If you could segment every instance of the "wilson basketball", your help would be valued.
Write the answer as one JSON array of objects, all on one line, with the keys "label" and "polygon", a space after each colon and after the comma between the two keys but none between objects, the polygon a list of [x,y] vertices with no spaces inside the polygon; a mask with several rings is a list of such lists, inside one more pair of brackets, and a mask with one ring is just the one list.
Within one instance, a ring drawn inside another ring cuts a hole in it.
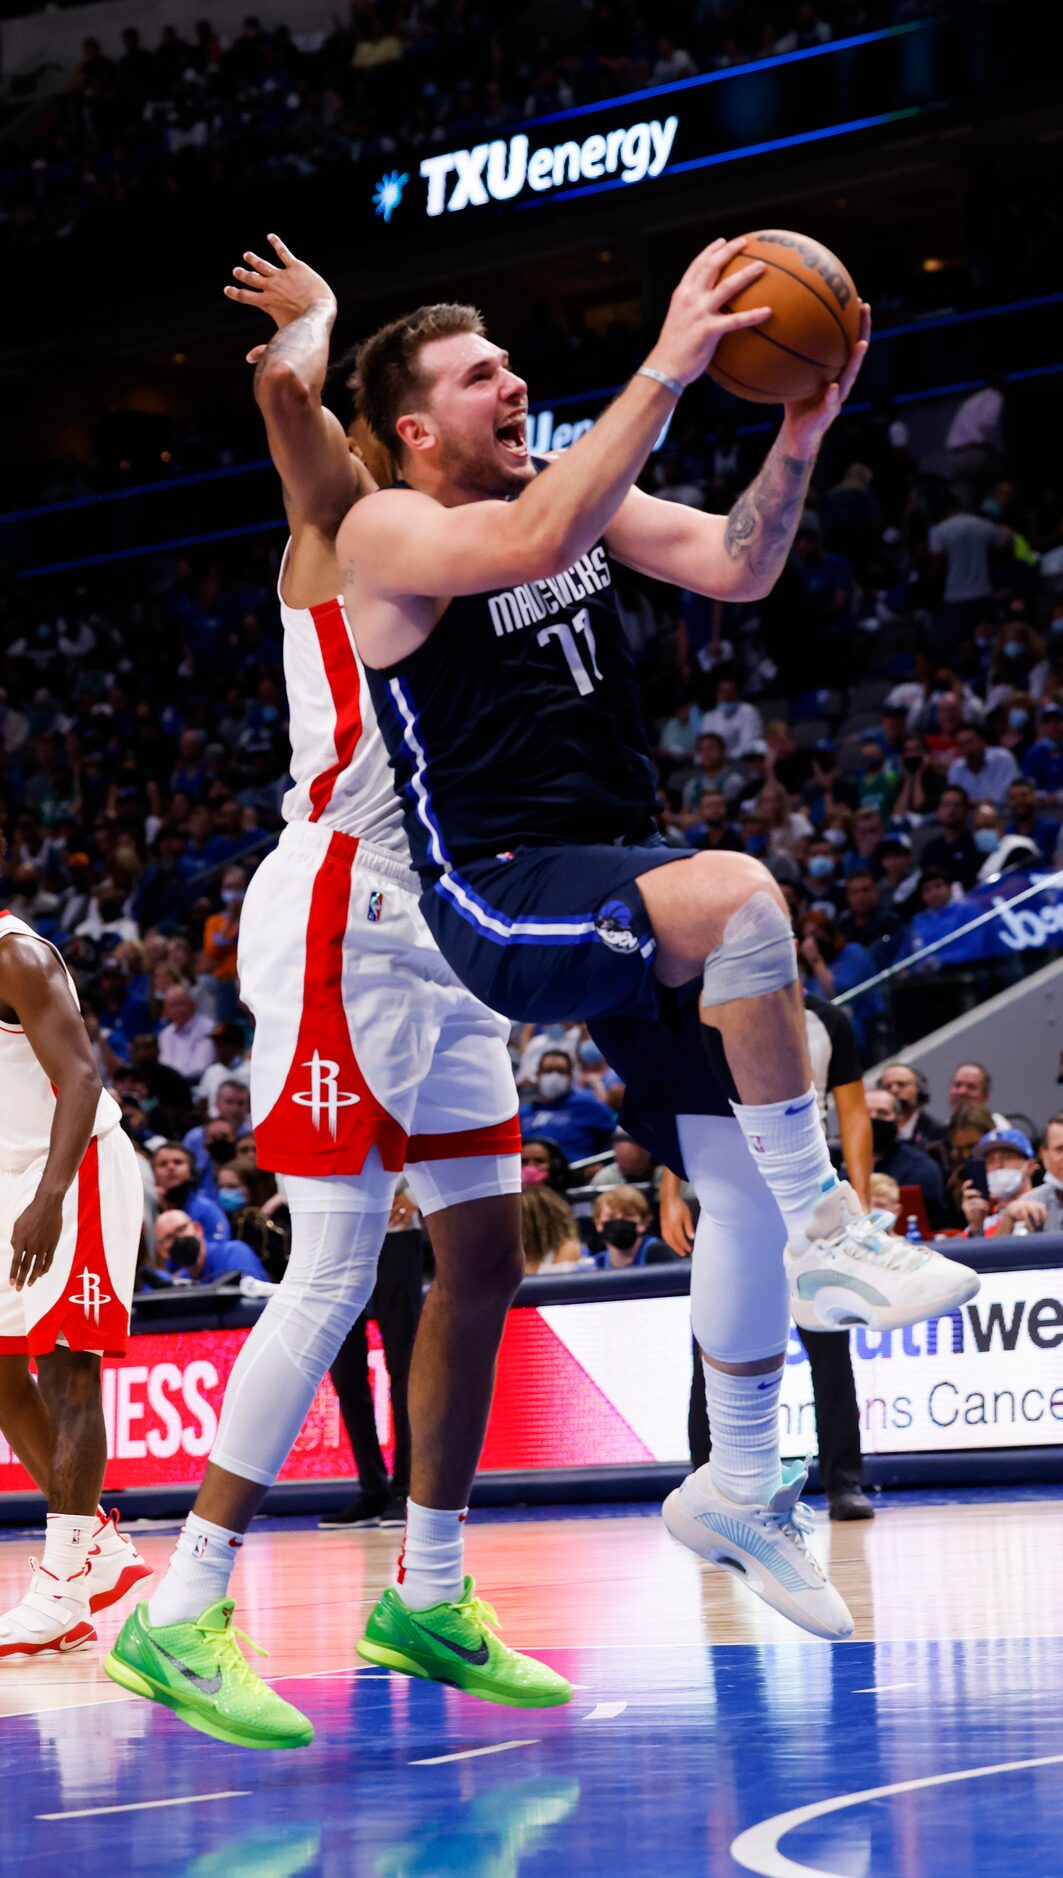
[{"label": "wilson basketball", "polygon": [[840,375],[858,338],[860,326],[860,300],[851,276],[835,255],[813,239],[791,231],[769,230],[749,235],[746,248],[727,265],[723,278],[756,260],[764,262],[765,274],[735,296],[728,309],[738,311],[767,304],[772,308],[771,318],[760,325],[725,335],[708,368],[709,375],[730,392],[752,402],[773,403],[814,397]]}]

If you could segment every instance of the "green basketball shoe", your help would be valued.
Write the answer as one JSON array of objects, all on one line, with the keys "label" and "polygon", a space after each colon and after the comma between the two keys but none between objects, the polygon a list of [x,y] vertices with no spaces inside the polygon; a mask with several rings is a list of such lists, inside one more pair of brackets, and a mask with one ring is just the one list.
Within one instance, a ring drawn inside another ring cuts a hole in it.
[{"label": "green basketball shoe", "polygon": [[546,1707],[570,1702],[573,1688],[562,1676],[538,1660],[509,1649],[496,1633],[497,1615],[491,1606],[475,1596],[473,1578],[466,1576],[461,1600],[441,1603],[421,1611],[410,1611],[395,1588],[387,1588],[371,1613],[357,1652],[366,1660],[406,1674],[449,1684],[489,1701],[517,1707]]},{"label": "green basketball shoe", "polygon": [[279,1696],[253,1671],[238,1645],[240,1637],[261,1655],[267,1654],[232,1626],[234,1603],[224,1599],[207,1608],[197,1620],[153,1629],[148,1619],[148,1604],[141,1603],[126,1621],[103,1665],[111,1679],[137,1694],[172,1709],[189,1726],[228,1743],[251,1748],[284,1749],[309,1745],[315,1736],[311,1721]]}]

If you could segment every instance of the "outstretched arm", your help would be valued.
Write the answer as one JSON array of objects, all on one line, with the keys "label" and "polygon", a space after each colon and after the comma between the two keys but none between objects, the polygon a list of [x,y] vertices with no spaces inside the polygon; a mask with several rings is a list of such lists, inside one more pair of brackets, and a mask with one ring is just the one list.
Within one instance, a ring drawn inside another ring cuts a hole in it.
[{"label": "outstretched arm", "polygon": [[870,311],[863,305],[860,338],[839,382],[827,388],[820,398],[787,407],[783,425],[758,475],[736,500],[728,516],[710,515],[632,490],[606,534],[608,545],[617,557],[640,572],[702,594],[732,601],[755,601],[770,592],[783,569],[800,520],[820,442],[850,392],[867,350],[870,331]]},{"label": "outstretched arm", "polygon": [[61,1228],[63,1200],[77,1173],[91,1138],[102,1087],[85,1026],[70,994],[63,967],[50,948],[33,939],[10,936],[0,946],[0,1004],[14,1011],[41,1067],[55,1089],[57,1099],[46,1163],[35,1196],[12,1227],[11,1281],[17,1290],[33,1282],[50,1268]]},{"label": "outstretched arm", "polygon": [[294,256],[276,234],[268,236],[279,266],[247,250],[243,266],[232,270],[240,286],[224,288],[227,297],[242,304],[261,307],[275,322],[278,330],[268,344],[255,346],[247,357],[255,366],[254,393],[265,420],[271,456],[282,480],[286,511],[294,539],[305,526],[332,540],[344,516],[359,495],[375,486],[352,452],[342,424],[321,402],[336,307],[335,296],[323,278]]}]

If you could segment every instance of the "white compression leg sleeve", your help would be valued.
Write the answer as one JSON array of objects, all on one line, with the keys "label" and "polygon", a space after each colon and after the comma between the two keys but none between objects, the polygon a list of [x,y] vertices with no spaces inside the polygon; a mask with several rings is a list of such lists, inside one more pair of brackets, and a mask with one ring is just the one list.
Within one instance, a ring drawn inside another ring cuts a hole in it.
[{"label": "white compression leg sleeve", "polygon": [[292,1219],[292,1250],[285,1276],[248,1337],[230,1374],[211,1462],[234,1474],[267,1486],[275,1481],[307,1414],[315,1394],[351,1326],[366,1305],[373,1288],[381,1245],[386,1231],[396,1177],[369,1167],[357,1178],[285,1179]]}]

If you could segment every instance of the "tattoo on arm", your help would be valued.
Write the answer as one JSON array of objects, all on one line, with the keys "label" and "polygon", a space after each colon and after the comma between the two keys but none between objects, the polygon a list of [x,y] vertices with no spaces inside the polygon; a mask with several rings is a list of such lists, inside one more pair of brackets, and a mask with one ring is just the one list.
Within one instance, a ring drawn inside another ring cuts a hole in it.
[{"label": "tattoo on arm", "polygon": [[735,502],[726,520],[723,547],[731,561],[746,561],[750,575],[758,582],[775,581],[785,564],[804,505],[813,460],[788,456],[775,444],[756,478]]},{"label": "tattoo on arm", "polygon": [[335,307],[325,302],[316,302],[287,325],[276,331],[254,368],[256,385],[269,368],[279,362],[287,365],[302,378],[307,385],[320,391],[327,373],[330,337],[335,313]]}]

